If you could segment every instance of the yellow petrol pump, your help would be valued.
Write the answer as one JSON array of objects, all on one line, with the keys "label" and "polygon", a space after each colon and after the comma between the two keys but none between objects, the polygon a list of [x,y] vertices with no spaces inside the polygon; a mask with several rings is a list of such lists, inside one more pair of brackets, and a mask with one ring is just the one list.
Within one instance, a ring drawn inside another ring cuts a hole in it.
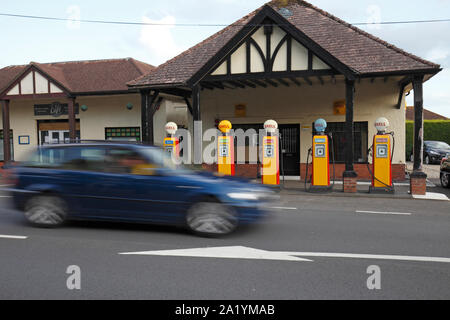
[{"label": "yellow petrol pump", "polygon": [[163,144],[164,150],[171,155],[172,155],[176,158],[178,158],[180,153],[179,148],[179,140],[178,138],[174,136],[176,132],[178,129],[177,125],[173,122],[168,122],[165,126],[165,130],[168,136],[164,139]]},{"label": "yellow petrol pump", "polygon": [[235,166],[234,162],[235,158],[234,153],[234,137],[230,133],[232,126],[231,121],[225,120],[220,122],[218,127],[222,134],[222,135],[218,137],[217,147],[218,167],[218,173],[225,175],[235,176]]},{"label": "yellow petrol pump", "polygon": [[[325,131],[327,127],[327,122],[323,119],[318,119],[314,124],[314,126],[316,133],[313,137],[312,145],[312,149],[309,150],[308,155],[306,172],[305,183],[305,190],[308,177],[310,155],[312,155],[312,165],[311,186],[309,191],[331,190],[332,187],[330,183],[330,140],[332,144],[332,138],[325,134]],[[334,151],[332,147],[331,149],[333,156],[333,166],[334,164]]]},{"label": "yellow petrol pump", "polygon": [[273,120],[269,120],[264,123],[264,128],[267,134],[263,139],[262,149],[263,153],[262,164],[262,183],[268,185],[280,185],[280,177],[279,154],[279,140],[276,132],[278,128],[278,124]]},{"label": "yellow petrol pump", "polygon": [[[375,126],[377,130],[377,134],[373,137],[373,145],[369,150],[369,155],[372,150],[372,160],[373,158],[372,171],[369,166],[369,172],[371,172],[372,178],[372,184],[369,192],[377,191],[390,192],[394,192],[392,180],[392,159],[395,146],[394,132],[386,133],[386,129],[390,126],[389,121],[385,118],[378,118],[375,122]],[[391,137],[392,139],[392,145],[391,142]]]}]

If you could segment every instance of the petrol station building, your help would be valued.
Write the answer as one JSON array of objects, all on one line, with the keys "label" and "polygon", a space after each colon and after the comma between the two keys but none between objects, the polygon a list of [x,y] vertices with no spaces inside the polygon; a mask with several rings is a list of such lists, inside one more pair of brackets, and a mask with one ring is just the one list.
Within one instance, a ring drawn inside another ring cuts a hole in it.
[{"label": "petrol station building", "polygon": [[[414,88],[415,114],[415,153],[414,172],[423,183],[424,175],[421,171],[422,158],[423,122],[423,83],[440,71],[440,66],[406,52],[343,21],[303,1],[272,1],[143,76],[129,83],[130,88],[142,90],[147,97],[142,108],[148,110],[151,118],[152,102],[161,92],[178,90],[183,98],[189,96],[189,108],[195,121],[202,121],[202,129],[214,128],[223,119],[231,121],[234,129],[261,129],[264,122],[271,118],[279,123],[283,153],[284,171],[286,175],[304,177],[308,151],[312,144],[313,122],[319,118],[325,119],[334,137],[334,149],[336,156],[336,177],[344,178],[344,189],[351,192],[356,190],[355,179],[369,180],[367,149],[371,146],[373,137],[377,133],[374,124],[378,117],[388,118],[396,140],[393,162],[393,180],[405,180],[405,95]],[[258,164],[236,164],[236,175],[258,177]],[[194,149],[201,149],[205,144],[194,143]],[[202,132],[193,132],[195,141]],[[213,171],[217,167],[204,165]],[[196,163],[202,162],[197,155]]]},{"label": "petrol station building", "polygon": [[[141,93],[137,90],[129,90],[126,83],[153,70],[153,66],[131,58],[120,59],[43,63],[32,62],[27,65],[11,66],[0,69],[0,102],[2,106],[2,113],[0,117],[0,161],[23,161],[29,152],[39,145],[47,143],[59,143],[78,139],[87,140],[122,140],[141,141]],[[155,102],[155,139],[160,142],[164,137],[164,126],[167,121],[176,121],[180,126],[187,125],[186,104],[180,97],[162,94]],[[9,144],[4,142],[5,132],[4,128],[9,128]]]},{"label": "petrol station building", "polygon": [[[423,83],[441,71],[440,66],[404,51],[351,25],[304,1],[293,0],[270,2],[174,58],[156,68],[132,59],[46,64],[31,63],[25,66],[8,67],[0,70],[0,101],[2,105],[2,129],[4,160],[20,160],[32,146],[53,139],[123,139],[130,138],[160,145],[165,135],[164,126],[167,121],[172,121],[189,130],[193,136],[194,162],[202,165],[202,150],[208,142],[200,142],[204,130],[216,127],[221,120],[229,120],[235,129],[262,129],[264,121],[272,119],[278,123],[281,136],[282,162],[285,175],[304,178],[308,152],[312,145],[313,122],[319,118],[325,119],[333,136],[336,159],[336,178],[344,180],[344,191],[356,192],[356,179],[369,180],[367,149],[371,146],[376,130],[373,123],[380,117],[388,118],[396,140],[392,170],[394,180],[404,180],[406,167],[405,150],[405,95],[414,88],[415,135],[414,170],[412,178],[424,183],[426,176],[422,171],[423,121]],[[235,175],[256,178],[259,174],[260,164],[236,163]],[[217,170],[216,165],[203,164],[206,169]],[[201,121],[201,128],[194,129],[194,121]]]}]

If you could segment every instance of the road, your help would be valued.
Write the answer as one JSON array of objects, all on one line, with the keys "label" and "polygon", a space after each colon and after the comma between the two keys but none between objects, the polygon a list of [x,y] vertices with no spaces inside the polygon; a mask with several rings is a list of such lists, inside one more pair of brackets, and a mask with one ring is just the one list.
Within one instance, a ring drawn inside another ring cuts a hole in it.
[{"label": "road", "polygon": [[[100,223],[71,223],[59,229],[42,229],[30,227],[20,213],[9,208],[9,198],[0,198],[0,299],[212,299],[216,300],[317,299],[450,299],[450,259],[435,262],[432,257],[450,258],[450,203],[442,201],[283,195],[268,219],[257,225],[243,228],[234,234],[221,239],[198,238],[178,228]],[[81,290],[68,290],[66,283],[68,278],[67,267],[74,265],[81,269]],[[381,290],[368,290],[369,266],[379,266]],[[201,250],[176,252],[152,253],[148,255],[120,254],[124,253],[203,248],[208,251]],[[211,257],[218,252],[227,252],[235,259]],[[27,238],[8,238],[4,236],[22,236]],[[191,257],[202,253],[208,257]],[[394,259],[391,255],[402,256],[400,260]],[[335,257],[330,257],[330,253],[340,253]],[[413,261],[422,256],[425,261]],[[358,254],[377,255],[368,257]]]}]

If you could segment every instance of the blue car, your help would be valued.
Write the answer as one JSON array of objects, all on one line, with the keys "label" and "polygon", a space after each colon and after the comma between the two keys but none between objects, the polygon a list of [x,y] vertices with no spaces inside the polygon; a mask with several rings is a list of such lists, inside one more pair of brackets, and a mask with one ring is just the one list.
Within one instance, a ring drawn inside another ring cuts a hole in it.
[{"label": "blue car", "polygon": [[184,226],[196,234],[206,236],[219,236],[231,233],[241,224],[246,224],[262,219],[269,202],[276,197],[273,191],[265,187],[235,178],[218,177],[210,173],[190,171],[175,165],[171,157],[160,148],[136,144],[100,142],[102,143],[84,143],[42,146],[35,151],[28,160],[14,167],[13,174],[15,185],[11,190],[15,206],[24,213],[29,222],[36,226],[51,227],[59,226],[68,220],[87,220],[166,224]]}]

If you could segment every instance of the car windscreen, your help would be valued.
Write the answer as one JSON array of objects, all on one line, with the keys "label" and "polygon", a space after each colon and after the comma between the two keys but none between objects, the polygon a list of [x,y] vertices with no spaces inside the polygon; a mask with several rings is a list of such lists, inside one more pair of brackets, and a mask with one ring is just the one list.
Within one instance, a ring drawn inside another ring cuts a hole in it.
[{"label": "car windscreen", "polygon": [[435,141],[429,141],[431,142],[427,142],[428,147],[436,149],[442,149],[447,150],[445,149],[450,149],[450,147],[447,143],[443,142]]}]

